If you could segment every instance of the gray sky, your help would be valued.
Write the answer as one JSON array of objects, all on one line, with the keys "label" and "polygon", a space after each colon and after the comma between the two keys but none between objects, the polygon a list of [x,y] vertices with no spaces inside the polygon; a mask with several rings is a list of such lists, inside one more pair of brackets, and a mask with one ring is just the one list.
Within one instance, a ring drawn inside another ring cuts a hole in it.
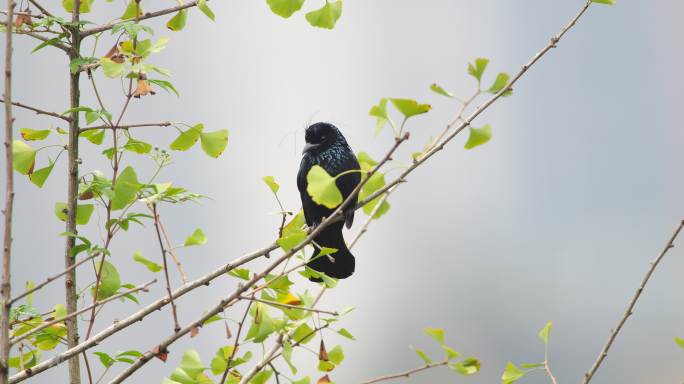
[{"label": "gray sky", "polygon": [[[492,123],[494,135],[490,143],[471,151],[463,151],[464,135],[420,169],[391,197],[392,211],[372,226],[355,250],[358,272],[324,297],[321,308],[357,307],[342,323],[358,338],[353,342],[330,335],[328,344],[342,343],[347,359],[331,376],[337,383],[348,383],[421,365],[409,345],[424,348],[436,356],[439,350],[421,331],[426,326],[445,327],[448,343],[465,356],[477,356],[483,363],[482,373],[465,379],[443,369],[416,375],[413,382],[497,383],[506,363],[536,362],[543,359],[543,346],[535,334],[549,319],[554,321],[550,352],[551,365],[560,382],[578,382],[590,366],[648,266],[669,237],[684,209],[682,130],[678,124],[683,101],[681,4],[667,0],[644,2],[622,0],[616,7],[594,6],[577,27],[517,85],[514,96],[497,103],[474,124]],[[155,61],[172,71],[181,99],[163,92],[133,103],[126,122],[170,121],[203,122],[208,129],[230,130],[229,148],[219,160],[208,159],[199,149],[173,154],[175,161],[161,177],[213,198],[201,204],[162,208],[171,236],[179,242],[199,226],[209,237],[208,245],[178,252],[192,278],[272,241],[278,222],[275,202],[260,178],[272,174],[281,184],[281,199],[290,210],[300,205],[295,181],[306,122],[326,119],[340,126],[353,148],[380,157],[392,143],[389,130],[374,138],[374,121],[366,113],[382,97],[408,97],[433,104],[434,110],[410,121],[411,140],[397,158],[405,158],[443,128],[458,106],[427,90],[433,81],[465,98],[475,83],[466,73],[466,63],[481,55],[491,59],[487,83],[497,71],[515,72],[574,15],[584,1],[433,0],[420,2],[380,0],[346,2],[342,18],[334,31],[311,29],[300,12],[287,21],[271,14],[264,1],[211,2],[218,19],[213,24],[195,10],[184,32],[172,33],[157,23],[157,36],[171,37],[170,45]],[[672,340],[684,336],[684,312],[681,299],[684,254],[676,247],[663,263],[595,380],[599,383],[673,383],[684,379],[684,353]],[[62,267],[62,224],[53,216],[53,205],[66,196],[58,174],[64,171],[64,157],[41,191],[17,174],[16,222],[13,269],[16,287],[28,279],[40,280]],[[20,37],[15,52],[15,100],[59,111],[67,109],[65,59],[49,48],[30,55],[34,42]],[[168,363],[150,362],[131,382],[158,382],[172,371],[186,348],[198,348],[207,364],[218,347],[225,345],[220,327],[206,327],[196,339],[185,339],[172,346]],[[158,253],[151,225],[142,230],[122,234],[113,245],[113,260],[128,283],[148,281],[150,274],[130,260],[135,249],[156,260]],[[104,343],[94,350],[147,349],[172,331],[166,311]],[[226,280],[179,300],[181,322],[189,322],[229,292]],[[172,128],[136,130],[135,136],[165,147],[175,138]],[[137,309],[129,303],[105,308],[95,329],[105,328],[107,319],[124,317]],[[45,128],[57,122],[17,110],[17,127]],[[100,78],[103,95],[115,111],[121,101],[119,82]],[[97,147],[83,144],[84,170],[106,169]],[[48,307],[62,299],[61,282],[36,296],[36,303]],[[30,382],[60,382],[67,371],[63,366]],[[113,19],[114,5],[98,2],[99,20]],[[148,302],[164,293],[160,283],[143,299]],[[106,34],[97,53],[102,56],[114,41]],[[549,382],[540,372],[525,379],[528,384]],[[83,104],[94,105],[92,94],[84,81]],[[301,352],[302,366],[311,367],[315,356]],[[150,172],[149,162],[129,157],[145,171]],[[96,238],[97,227],[84,230]]]}]

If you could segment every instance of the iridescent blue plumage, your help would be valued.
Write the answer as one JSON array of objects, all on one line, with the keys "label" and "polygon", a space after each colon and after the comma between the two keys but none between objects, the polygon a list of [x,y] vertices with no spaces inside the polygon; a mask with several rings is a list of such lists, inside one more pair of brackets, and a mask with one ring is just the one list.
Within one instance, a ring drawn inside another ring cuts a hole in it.
[{"label": "iridescent blue plumage", "polygon": [[[316,123],[307,128],[305,137],[307,143],[304,149],[297,180],[307,225],[314,227],[321,223],[324,218],[329,216],[334,210],[317,204],[312,200],[306,190],[307,184],[306,177],[312,166],[318,165],[325,169],[330,175],[335,176],[348,171],[359,170],[360,166],[354,154],[341,133],[334,125],[327,123]],[[314,253],[308,265],[313,269],[325,273],[329,276],[336,278],[345,278],[353,275],[355,262],[344,241],[341,230],[346,222],[347,228],[352,225],[354,217],[354,204],[349,204],[344,211],[345,221],[332,224],[319,233],[314,240]],[[336,184],[345,200],[361,181],[361,172],[349,172],[337,178]],[[321,247],[326,247],[338,249],[334,254],[317,258]]]}]

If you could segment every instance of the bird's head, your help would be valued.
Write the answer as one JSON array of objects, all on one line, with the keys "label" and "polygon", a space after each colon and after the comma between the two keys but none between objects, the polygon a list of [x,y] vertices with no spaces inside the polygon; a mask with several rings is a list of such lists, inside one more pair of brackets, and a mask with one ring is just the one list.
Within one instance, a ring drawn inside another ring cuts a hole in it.
[{"label": "bird's head", "polygon": [[346,140],[337,127],[332,124],[323,122],[319,122],[309,126],[306,130],[305,135],[305,139],[306,143],[303,150],[302,154],[311,153],[319,153],[329,148],[334,145],[341,144],[346,144]]}]

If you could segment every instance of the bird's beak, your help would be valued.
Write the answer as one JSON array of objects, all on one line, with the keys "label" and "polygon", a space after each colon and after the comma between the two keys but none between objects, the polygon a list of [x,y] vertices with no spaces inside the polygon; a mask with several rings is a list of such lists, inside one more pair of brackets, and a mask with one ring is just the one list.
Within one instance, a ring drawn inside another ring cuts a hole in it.
[{"label": "bird's beak", "polygon": [[304,154],[313,149],[319,146],[321,144],[318,144],[306,143],[303,149],[302,154]]}]

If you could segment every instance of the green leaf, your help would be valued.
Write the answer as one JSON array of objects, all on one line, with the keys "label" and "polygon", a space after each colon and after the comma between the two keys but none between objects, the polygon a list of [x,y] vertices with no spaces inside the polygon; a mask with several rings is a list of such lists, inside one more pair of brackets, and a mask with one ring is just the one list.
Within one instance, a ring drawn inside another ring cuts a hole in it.
[{"label": "green leaf", "polygon": [[183,151],[187,150],[193,146],[197,142],[204,127],[203,124],[198,124],[194,126],[183,132],[170,144],[170,148],[173,150]]},{"label": "green leaf", "polygon": [[178,96],[179,96],[179,92],[176,89],[171,82],[163,80],[155,79],[148,79],[149,82],[158,86],[168,92],[172,92]]},{"label": "green leaf", "polygon": [[85,138],[92,143],[96,145],[98,145],[102,144],[105,135],[105,131],[104,129],[96,130],[91,129],[83,132],[79,134],[79,136]]},{"label": "green leaf", "polygon": [[368,115],[376,117],[376,127],[375,131],[376,137],[380,133],[385,124],[390,121],[390,119],[387,113],[387,104],[388,98],[382,98],[378,104],[371,107]]},{"label": "green leaf", "polygon": [[440,345],[444,345],[445,341],[444,336],[444,330],[440,328],[434,328],[428,327],[424,329],[425,333],[433,338],[437,341],[438,341]]},{"label": "green leaf", "polygon": [[13,167],[16,171],[22,174],[26,175],[30,174],[33,170],[35,163],[36,150],[32,148],[27,144],[19,140],[15,140],[12,145]]},{"label": "green leaf", "polygon": [[317,204],[323,205],[331,209],[336,207],[343,202],[343,197],[336,184],[336,180],[326,172],[327,171],[318,165],[314,165],[307,175],[307,192]]},{"label": "green leaf", "polygon": [[56,304],[53,309],[54,317],[55,319],[59,319],[65,317],[67,314],[67,312],[63,304]]},{"label": "green leaf", "polygon": [[29,176],[30,181],[35,185],[41,189],[47,179],[51,173],[54,167],[55,161],[50,160],[48,166],[33,171]]},{"label": "green leaf", "polygon": [[450,366],[454,371],[460,374],[465,375],[472,375],[478,372],[481,368],[481,364],[476,358],[469,357],[460,362],[458,362]]},{"label": "green leaf", "polygon": [[262,370],[253,377],[249,382],[251,384],[265,384],[272,375],[274,371],[268,370]]},{"label": "green leaf", "polygon": [[121,20],[132,19],[136,17],[136,9],[137,11],[137,16],[141,16],[143,14],[142,9],[142,7],[136,4],[136,0],[130,0],[129,3],[126,8],[123,15],[121,16]]},{"label": "green leaf", "polygon": [[277,244],[286,252],[290,250],[298,245],[307,237],[307,233],[300,229],[301,230],[287,232],[283,231],[282,237],[277,240]]},{"label": "green leaf", "polygon": [[420,104],[414,100],[410,99],[391,98],[389,99],[392,103],[404,116],[407,119],[415,115],[427,113],[432,107],[428,104]]},{"label": "green leaf", "polygon": [[[94,0],[81,0],[79,8],[79,12],[82,13],[88,13],[90,12],[93,1]],[[74,5],[74,0],[62,0],[62,5],[65,11],[70,13],[73,11]]]},{"label": "green leaf", "polygon": [[456,351],[450,347],[446,346],[447,345],[442,345],[442,347],[445,352],[447,359],[451,360],[450,359],[456,358],[461,355]]},{"label": "green leaf", "polygon": [[205,368],[197,351],[193,349],[189,349],[184,352],[179,368],[180,368],[189,376],[194,379],[199,374],[204,371]]},{"label": "green leaf", "polygon": [[529,369],[541,367],[543,367],[546,365],[543,363],[522,363],[524,364],[520,364],[520,368],[525,369]]},{"label": "green leaf", "polygon": [[328,355],[329,361],[335,364],[336,365],[340,365],[343,360],[344,360],[344,354],[341,345],[338,345],[329,351],[328,350]]},{"label": "green leaf", "polygon": [[508,362],[505,368],[505,370],[501,378],[503,384],[511,384],[523,377],[526,373],[517,367],[512,362]]},{"label": "green leaf", "polygon": [[616,1],[614,0],[592,0],[593,3],[604,4],[608,5],[612,5],[616,4]]},{"label": "green leaf", "polygon": [[249,280],[250,273],[249,269],[243,268],[236,268],[229,271],[228,270],[228,275],[236,277],[243,280]]},{"label": "green leaf", "polygon": [[171,19],[166,24],[167,28],[175,32],[182,30],[186,26],[187,18],[188,14],[187,9],[182,9]]},{"label": "green leaf", "polygon": [[49,129],[43,130],[36,130],[28,128],[21,128],[19,131],[23,139],[27,141],[33,141],[42,140],[48,137],[51,131]]},{"label": "green leaf", "polygon": [[277,193],[280,187],[278,183],[275,180],[273,176],[266,176],[261,180],[263,180],[274,194],[278,194]]},{"label": "green leaf", "polygon": [[305,0],[266,0],[272,12],[284,18],[289,18],[293,14],[302,8],[302,6]]},{"label": "green leaf", "polygon": [[[76,213],[76,225],[86,225],[89,221],[95,207],[93,204],[86,204],[84,205],[78,205]],[[55,204],[54,210],[56,217],[62,221],[66,222],[67,218],[67,203],[59,202]]]},{"label": "green leaf", "polygon": [[430,86],[430,90],[431,90],[436,93],[453,99],[454,95],[452,92],[447,91],[436,83],[432,83]]},{"label": "green leaf", "polygon": [[205,0],[199,0],[197,4],[197,6],[207,17],[213,21],[215,21],[215,15],[214,13],[207,4]]},{"label": "green leaf", "polygon": [[468,139],[464,146],[467,149],[471,149],[486,143],[491,139],[492,133],[491,125],[487,124],[481,128],[470,127],[470,134]]},{"label": "green leaf", "polygon": [[675,342],[682,348],[684,349],[684,339],[680,338],[675,338]]},{"label": "green leaf", "polygon": [[292,340],[296,343],[302,344],[306,344],[314,338],[315,334],[314,330],[307,324],[303,323],[295,329],[295,332],[293,333]]},{"label": "green leaf", "polygon": [[[510,77],[507,73],[502,72],[497,75],[497,77],[491,87],[486,91],[492,94],[496,94],[500,91],[508,84]],[[510,94],[510,91],[505,93]]]},{"label": "green leaf", "polygon": [[[385,186],[385,178],[383,173],[375,172],[363,186],[359,195],[359,200],[364,200],[378,190]],[[382,199],[381,195],[362,207],[365,214],[370,215],[372,214],[377,204]],[[377,219],[390,210],[390,204],[384,201],[380,208],[376,212],[373,218]]]},{"label": "green leaf", "polygon": [[103,352],[94,352],[94,353],[99,359],[101,363],[105,368],[109,368],[110,367],[115,363],[115,359],[108,355],[107,353]]},{"label": "green leaf", "polygon": [[201,146],[205,153],[211,157],[218,158],[222,154],[226,147],[228,142],[228,130],[225,129],[212,132],[203,132],[200,134]]},{"label": "green leaf", "polygon": [[544,343],[546,345],[548,345],[548,342],[550,334],[552,327],[552,322],[550,321],[548,322],[547,322],[545,326],[539,331],[538,336]]},{"label": "green leaf", "polygon": [[[100,284],[99,284],[97,296],[97,300],[103,300],[115,294],[121,286],[120,276],[114,265],[105,260],[102,265]],[[91,295],[95,295],[95,287],[94,284],[91,288]],[[99,268],[100,264],[96,267]]]},{"label": "green leaf", "polygon": [[412,347],[412,348],[417,355],[422,359],[425,364],[431,364],[432,361],[424,350],[418,348]]},{"label": "green leaf", "polygon": [[114,187],[114,196],[111,200],[111,210],[117,210],[122,209],[133,203],[137,199],[137,194],[141,187],[138,181],[135,171],[131,166],[127,166],[120,174],[117,178]]},{"label": "green leaf", "polygon": [[365,152],[360,152],[357,156],[358,161],[362,170],[365,171],[369,171],[373,169],[378,163],[378,162],[374,160]]},{"label": "green leaf", "polygon": [[345,328],[343,328],[336,332],[342,336],[352,340],[356,340],[354,336],[346,329]]},{"label": "green leaf", "polygon": [[475,64],[469,63],[468,66],[468,70],[469,74],[476,78],[479,84],[480,84],[482,76],[490,60],[486,58],[478,58],[475,60]]},{"label": "green leaf", "polygon": [[158,272],[162,270],[163,268],[162,266],[158,264],[151,261],[143,256],[142,255],[140,251],[136,251],[133,256],[133,260],[145,266],[149,271],[154,272]]},{"label": "green leaf", "polygon": [[146,154],[151,152],[152,146],[151,144],[131,138],[129,138],[126,144],[123,146],[124,150],[130,151],[139,154]]},{"label": "green leaf", "polygon": [[115,62],[108,58],[104,57],[100,59],[100,65],[103,70],[103,72],[107,77],[112,78],[120,77],[123,73],[125,68],[124,63],[119,63]]},{"label": "green leaf", "polygon": [[184,245],[184,246],[188,246],[201,245],[206,244],[208,240],[207,236],[204,234],[202,230],[198,228],[185,240]]},{"label": "green leaf", "polygon": [[335,26],[342,13],[342,0],[332,2],[326,1],[326,4],[321,8],[317,10],[306,13],[306,18],[311,26],[328,29],[333,29]]},{"label": "green leaf", "polygon": [[307,376],[299,380],[291,382],[293,383],[291,384],[309,384],[311,383],[310,378],[311,377]]}]

